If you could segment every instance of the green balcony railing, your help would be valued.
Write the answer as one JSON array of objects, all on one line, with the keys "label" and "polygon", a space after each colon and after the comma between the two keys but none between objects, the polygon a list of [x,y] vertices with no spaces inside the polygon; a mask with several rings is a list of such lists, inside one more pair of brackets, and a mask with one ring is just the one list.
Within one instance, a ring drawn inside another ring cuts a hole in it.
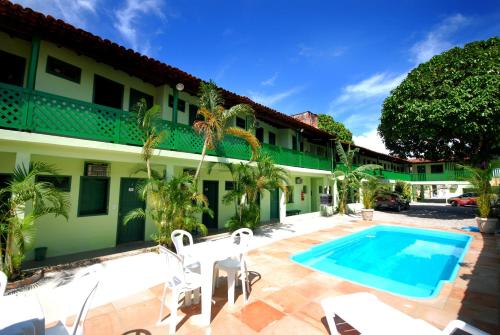
[{"label": "green balcony railing", "polygon": [[331,171],[331,162],[329,158],[308,153],[301,152],[268,144],[262,144],[262,152],[267,154],[272,157],[275,163],[283,165],[315,169]]},{"label": "green balcony railing", "polygon": [[[419,173],[399,172],[387,170],[382,170],[366,171],[370,174],[376,176],[381,176],[385,179],[390,180],[399,180],[411,182],[422,182],[457,181],[464,180],[466,176],[466,172],[464,170],[456,168],[453,164],[449,164],[448,169],[450,170],[446,170],[442,173]],[[337,163],[337,168],[344,171],[346,170],[344,165]],[[358,165],[353,165],[354,168],[358,167]]]},{"label": "green balcony railing", "polygon": [[[4,128],[77,138],[138,146],[142,145],[141,132],[137,127],[134,120],[128,112],[108,107],[80,101],[55,95],[0,83],[0,127]],[[173,150],[194,153],[201,153],[204,139],[193,131],[192,127],[181,124],[175,124],[165,120],[164,125],[167,135],[159,146],[162,149]],[[269,154],[278,164],[330,171],[332,167],[328,158],[300,152],[275,146],[264,144],[262,151]],[[251,158],[251,149],[243,139],[231,136],[226,136],[223,141],[213,150],[209,150],[206,154],[211,155],[247,160]]]}]

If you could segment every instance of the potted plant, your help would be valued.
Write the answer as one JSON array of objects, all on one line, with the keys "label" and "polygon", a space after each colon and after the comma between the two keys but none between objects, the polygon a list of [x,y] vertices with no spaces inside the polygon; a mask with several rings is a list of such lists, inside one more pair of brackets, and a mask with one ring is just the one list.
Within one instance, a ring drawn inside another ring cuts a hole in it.
[{"label": "potted plant", "polygon": [[472,184],[472,186],[478,191],[477,205],[478,207],[476,221],[478,227],[482,233],[493,234],[496,229],[498,218],[494,217],[491,209],[493,197],[490,181],[492,177],[493,167],[490,165],[484,169],[467,166],[459,166],[466,171],[466,175],[465,180]]},{"label": "potted plant", "polygon": [[362,195],[363,209],[361,209],[362,219],[365,221],[372,221],[374,209],[373,210],[374,205],[376,192],[379,186],[379,183],[377,179],[373,177],[362,183]]}]

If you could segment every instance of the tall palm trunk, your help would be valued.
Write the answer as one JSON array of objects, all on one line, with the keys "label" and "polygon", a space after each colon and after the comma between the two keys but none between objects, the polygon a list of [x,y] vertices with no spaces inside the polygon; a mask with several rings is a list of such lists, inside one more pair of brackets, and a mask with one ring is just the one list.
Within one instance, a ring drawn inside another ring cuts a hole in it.
[{"label": "tall palm trunk", "polygon": [[208,138],[205,138],[205,139],[201,155],[201,159],[198,165],[194,178],[195,183],[197,184],[198,180],[198,178],[201,168],[202,165],[206,155],[206,152],[208,144]]}]

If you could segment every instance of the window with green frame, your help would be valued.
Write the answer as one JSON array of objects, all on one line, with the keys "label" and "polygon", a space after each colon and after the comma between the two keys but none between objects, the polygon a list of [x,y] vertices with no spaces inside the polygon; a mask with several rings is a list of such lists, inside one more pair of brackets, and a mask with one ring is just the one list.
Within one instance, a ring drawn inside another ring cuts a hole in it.
[{"label": "window with green frame", "polygon": [[[186,106],[186,102],[182,99],[178,98],[177,101],[177,110],[180,112],[185,112]],[[173,108],[173,105],[174,99],[173,95],[169,95],[168,103],[168,107]]]},{"label": "window with green frame", "polygon": [[81,78],[81,68],[78,67],[66,62],[48,55],[46,66],[46,72],[55,76],[80,84]]},{"label": "window with green frame", "polygon": [[129,109],[130,110],[142,99],[146,100],[146,105],[148,109],[152,107],[154,101],[154,97],[148,94],[132,88],[130,88]]},{"label": "window with green frame", "polygon": [[108,177],[84,176],[80,176],[80,187],[78,205],[78,216],[88,216],[107,215],[108,213],[110,178]]}]

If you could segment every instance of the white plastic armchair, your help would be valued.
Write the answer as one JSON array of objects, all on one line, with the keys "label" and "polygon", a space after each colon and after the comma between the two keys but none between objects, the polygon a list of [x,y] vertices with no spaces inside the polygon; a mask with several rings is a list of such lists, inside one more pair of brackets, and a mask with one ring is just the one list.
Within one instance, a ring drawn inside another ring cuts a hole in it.
[{"label": "white plastic armchair", "polygon": [[[193,240],[192,236],[189,232],[182,230],[174,230],[171,234],[171,239],[173,243],[176,250],[177,255],[182,257],[184,266],[189,268],[194,271],[199,271],[196,269],[200,268],[199,262],[191,257],[189,253],[189,249],[193,246]],[[184,245],[185,237],[188,243]]]},{"label": "white plastic armchair", "polygon": [[193,244],[193,240],[192,235],[188,232],[184,230],[174,230],[171,234],[171,239],[175,247],[177,255],[183,255],[185,248],[184,241],[184,237],[186,237],[188,241],[188,246],[192,246]]},{"label": "white plastic armchair", "polygon": [[167,290],[168,289],[172,290],[172,300],[169,305],[170,312],[169,331],[170,334],[175,334],[177,323],[177,311],[181,294],[185,295],[186,301],[193,291],[198,295],[198,290],[201,286],[201,274],[194,272],[184,266],[182,258],[161,245],[158,250],[164,258],[167,268],[167,276],[163,291],[160,310],[159,318],[158,322],[161,323],[162,319]]},{"label": "white plastic armchair", "polygon": [[73,313],[67,316],[76,315],[76,318],[72,326],[67,326],[65,319],[61,320],[53,327],[46,329],[45,335],[83,335],[83,324],[85,320],[93,298],[95,295],[103,268],[101,264],[96,264],[81,270],[76,274],[72,284],[70,284],[72,291],[71,293],[72,297],[70,309]]},{"label": "white plastic armchair", "polygon": [[4,294],[6,289],[7,283],[7,277],[4,272],[0,271],[0,299]]},{"label": "white plastic armchair", "polygon": [[221,270],[227,273],[228,289],[228,301],[230,305],[234,305],[234,296],[236,279],[239,272],[242,285],[244,303],[246,303],[248,299],[247,294],[250,291],[247,273],[246,256],[250,242],[253,237],[253,231],[247,228],[241,228],[232,233],[231,238],[232,242],[239,254],[238,256],[228,258],[224,260],[217,262],[215,266],[213,285],[217,286],[219,270]]}]

